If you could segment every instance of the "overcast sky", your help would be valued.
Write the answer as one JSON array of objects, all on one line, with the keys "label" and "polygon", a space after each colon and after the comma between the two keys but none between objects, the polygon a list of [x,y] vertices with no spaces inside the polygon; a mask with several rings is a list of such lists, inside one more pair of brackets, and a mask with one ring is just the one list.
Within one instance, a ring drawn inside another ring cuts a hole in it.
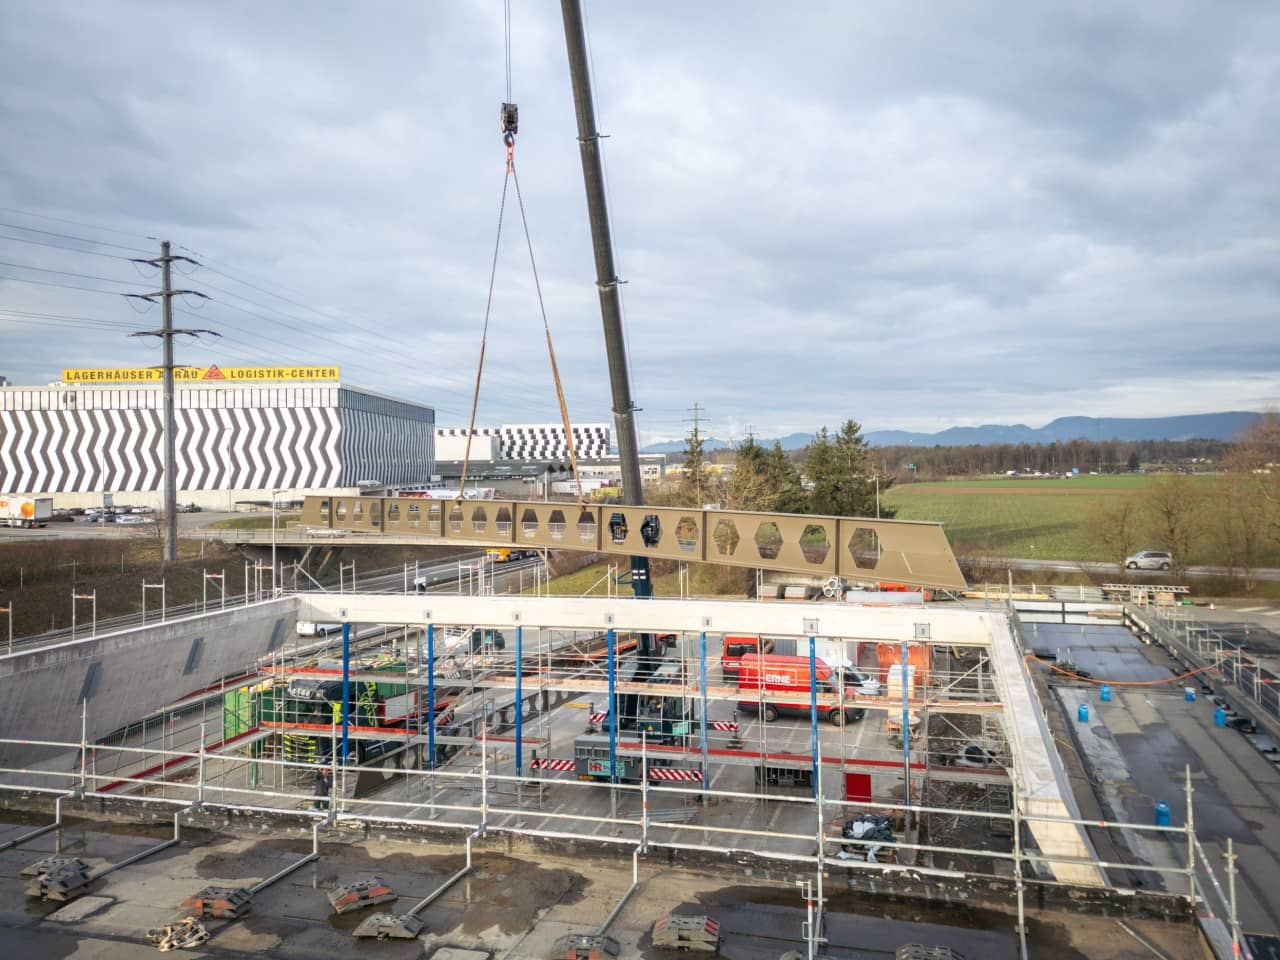
[{"label": "overcast sky", "polygon": [[[1261,408],[1280,401],[1280,5],[1269,2],[1081,2],[589,3],[587,9],[642,440],[680,436],[696,400],[714,436],[779,435],[855,418],[871,429],[1046,421],[1061,415],[1140,416]],[[180,363],[339,363],[345,382],[436,406],[440,425],[464,424],[470,406],[504,172],[497,116],[505,91],[501,0],[364,4],[9,0],[0,11],[0,278],[0,298],[0,372],[21,385],[56,380],[62,366],[158,363],[158,343],[124,336],[159,324],[158,308],[140,317],[122,297],[50,284],[119,291],[156,289],[153,272],[126,262],[166,238],[206,266],[178,280],[215,298],[200,312],[181,304],[177,323],[220,330],[224,340],[178,345]],[[522,111],[517,163],[567,399],[575,421],[609,420],[609,388],[559,5],[551,0],[514,0],[512,42],[514,96]],[[517,211],[508,206],[478,422],[535,422],[559,419]],[[33,313],[86,319],[43,328]]]}]

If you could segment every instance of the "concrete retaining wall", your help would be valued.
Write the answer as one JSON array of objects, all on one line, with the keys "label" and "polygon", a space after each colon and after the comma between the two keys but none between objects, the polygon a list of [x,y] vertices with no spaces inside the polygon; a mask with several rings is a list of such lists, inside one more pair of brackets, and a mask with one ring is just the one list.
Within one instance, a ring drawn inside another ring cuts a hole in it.
[{"label": "concrete retaining wall", "polygon": [[[53,645],[0,657],[0,735],[7,739],[30,739],[79,742],[81,735],[81,700],[87,700],[88,738],[92,742],[191,693],[217,683],[221,678],[240,673],[282,646],[295,632],[297,598],[284,598]],[[55,754],[55,749],[0,744],[0,764],[10,766],[19,761],[28,768]]]}]

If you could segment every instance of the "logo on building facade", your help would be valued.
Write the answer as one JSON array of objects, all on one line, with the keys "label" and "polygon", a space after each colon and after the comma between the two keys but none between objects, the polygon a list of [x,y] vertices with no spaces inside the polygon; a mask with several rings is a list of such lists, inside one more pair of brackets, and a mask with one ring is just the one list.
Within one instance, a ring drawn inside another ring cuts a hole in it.
[{"label": "logo on building facade", "polygon": [[[287,366],[221,367],[213,365],[208,367],[180,367],[174,369],[174,380],[180,382],[251,382],[255,381],[306,382],[339,381],[339,366]],[[164,379],[160,368],[65,368],[62,372],[62,383],[159,383]]]}]

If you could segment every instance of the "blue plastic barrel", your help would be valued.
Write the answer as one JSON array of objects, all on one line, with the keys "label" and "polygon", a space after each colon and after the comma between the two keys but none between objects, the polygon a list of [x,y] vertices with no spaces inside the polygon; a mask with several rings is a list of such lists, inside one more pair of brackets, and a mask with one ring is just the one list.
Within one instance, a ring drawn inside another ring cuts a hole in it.
[{"label": "blue plastic barrel", "polygon": [[1161,800],[1156,803],[1155,808],[1155,825],[1166,827],[1171,825],[1171,813],[1170,808],[1167,802]]},{"label": "blue plastic barrel", "polygon": [[1194,687],[1184,687],[1184,693],[1185,701],[1190,702],[1194,702],[1196,699],[1196,691]]},{"label": "blue plastic barrel", "polygon": [[1103,702],[1110,702],[1112,697],[1110,685],[1106,684],[1100,685],[1100,700]]},{"label": "blue plastic barrel", "polygon": [[1227,716],[1225,709],[1221,707],[1216,707],[1214,713],[1214,725],[1217,727],[1225,727]]},{"label": "blue plastic barrel", "polygon": [[1077,717],[1079,722],[1084,723],[1089,723],[1089,705],[1086,703],[1082,703],[1078,705]]}]

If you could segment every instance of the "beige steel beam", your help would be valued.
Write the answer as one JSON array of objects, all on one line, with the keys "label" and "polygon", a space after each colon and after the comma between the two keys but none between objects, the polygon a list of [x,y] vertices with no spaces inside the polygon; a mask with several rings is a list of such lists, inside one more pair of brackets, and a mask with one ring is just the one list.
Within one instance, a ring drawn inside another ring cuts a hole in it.
[{"label": "beige steel beam", "polygon": [[[848,579],[881,580],[942,589],[964,589],[965,582],[939,523],[791,514],[506,500],[432,500],[406,497],[310,496],[305,499],[300,521],[276,536],[276,543],[303,544],[354,542],[466,544],[527,549],[573,549],[617,555],[708,562]],[[227,530],[227,540],[256,543],[259,537]]]}]

